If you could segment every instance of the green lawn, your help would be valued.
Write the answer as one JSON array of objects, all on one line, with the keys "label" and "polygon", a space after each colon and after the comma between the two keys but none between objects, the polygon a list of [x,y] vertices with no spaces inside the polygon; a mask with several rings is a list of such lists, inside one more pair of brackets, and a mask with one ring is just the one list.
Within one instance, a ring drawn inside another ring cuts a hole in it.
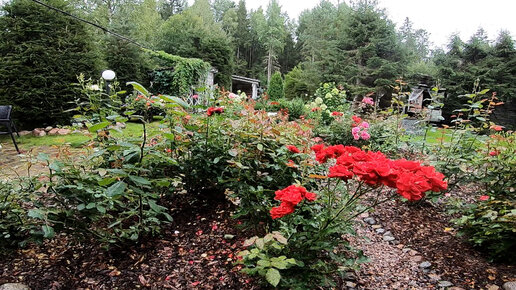
[{"label": "green lawn", "polygon": [[[39,146],[68,145],[75,147],[80,147],[85,144],[93,138],[96,134],[90,134],[92,135],[76,133],[77,134],[62,135],[49,135],[42,137],[38,137],[30,135],[22,136],[16,138],[20,148],[26,150],[29,148]],[[138,123],[134,123],[128,122],[126,128],[122,130],[122,133],[112,129],[110,133],[117,137],[121,136],[122,134],[128,137],[136,138],[141,136],[143,132],[142,125]],[[159,133],[159,122],[155,122],[148,124],[148,136],[152,136]],[[2,135],[0,138],[0,144],[11,144],[12,142],[9,135]]]}]

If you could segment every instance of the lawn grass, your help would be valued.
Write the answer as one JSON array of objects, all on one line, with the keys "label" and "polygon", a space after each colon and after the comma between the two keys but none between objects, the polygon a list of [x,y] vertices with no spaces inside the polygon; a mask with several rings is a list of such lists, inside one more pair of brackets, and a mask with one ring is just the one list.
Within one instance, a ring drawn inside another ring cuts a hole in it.
[{"label": "lawn grass", "polygon": [[[76,148],[83,146],[95,137],[95,134],[81,133],[74,133],[67,135],[47,135],[42,137],[38,137],[30,135],[21,136],[16,138],[17,143],[22,149],[26,150],[32,147],[45,146],[52,146],[69,145]],[[115,130],[111,130],[111,134],[116,137],[125,136],[131,138],[136,138],[141,137],[143,133],[143,129],[141,123],[136,123],[128,122],[125,129],[124,129],[119,132]],[[159,134],[159,122],[154,122],[147,125],[148,136],[153,136]],[[2,135],[0,138],[0,144],[13,144],[9,135]]]}]

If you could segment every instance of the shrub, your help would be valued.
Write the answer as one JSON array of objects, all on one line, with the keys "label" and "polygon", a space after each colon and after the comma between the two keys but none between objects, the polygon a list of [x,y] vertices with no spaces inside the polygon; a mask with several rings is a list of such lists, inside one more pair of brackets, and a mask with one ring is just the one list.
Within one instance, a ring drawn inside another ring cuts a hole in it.
[{"label": "shrub", "polygon": [[496,260],[514,263],[516,259],[516,201],[513,199],[490,199],[487,201],[481,201],[477,204],[469,205],[463,212],[463,216],[455,220],[456,225],[461,226],[461,233],[466,235],[470,242],[474,245],[487,252],[487,255]]},{"label": "shrub", "polygon": [[[280,234],[273,232],[262,238],[254,237],[244,243],[251,249],[238,253],[245,267],[243,272],[265,276],[268,282],[274,286],[297,288],[311,288],[322,285],[332,284],[327,279],[333,274],[340,273],[365,260],[360,251],[353,250],[347,243],[342,241],[342,235],[352,233],[353,218],[379,203],[389,200],[397,194],[410,201],[420,200],[429,191],[439,192],[445,190],[447,186],[443,175],[430,166],[423,166],[418,162],[401,160],[390,160],[380,152],[365,152],[356,147],[339,145],[325,147],[322,143],[311,147],[315,154],[315,160],[309,157],[305,148],[300,148],[294,157],[293,162],[300,165],[301,181],[306,184],[306,188],[297,183],[276,191],[274,199],[282,203],[270,209],[271,216],[275,221],[270,230],[278,230]],[[361,203],[361,199],[369,199],[369,205]]]},{"label": "shrub", "polygon": [[516,133],[504,132],[505,133],[491,135],[485,146],[478,150],[473,156],[470,169],[465,170],[471,180],[482,185],[482,195],[477,203],[465,205],[460,204],[459,209],[463,215],[455,221],[465,235],[474,245],[487,252],[490,257],[494,259],[512,262],[516,261],[516,237],[516,173],[514,169],[516,165]]},{"label": "shrub", "polygon": [[191,120],[186,128],[192,133],[184,144],[184,152],[172,170],[183,175],[183,179],[187,190],[193,194],[205,193],[204,197],[215,196],[226,192],[239,206],[235,216],[242,217],[250,221],[254,225],[258,225],[258,221],[271,221],[267,214],[272,199],[267,198],[269,192],[293,182],[297,173],[289,165],[288,161],[291,155],[284,145],[291,144],[306,144],[311,136],[311,125],[307,122],[288,122],[288,116],[280,113],[276,116],[268,116],[266,112],[254,110],[254,102],[238,101],[227,98],[218,99],[219,105],[223,106],[224,112],[220,114],[205,115],[197,120]]},{"label": "shrub", "polygon": [[34,198],[34,196],[28,193],[34,190],[34,180],[31,178],[27,179],[14,179],[7,183],[0,180],[0,250],[6,247],[17,246],[23,246],[30,238],[30,233],[38,230],[38,225],[29,219],[27,215],[28,210],[26,205],[31,203]]},{"label": "shrub", "polygon": [[275,72],[272,76],[269,85],[267,92],[267,93],[270,97],[271,100],[278,100],[284,97],[283,79],[280,72]]},{"label": "shrub", "polygon": [[303,78],[303,70],[298,67],[294,67],[290,72],[285,75],[284,92],[285,98],[289,99],[300,98],[306,99],[310,93],[309,89],[309,85]]}]

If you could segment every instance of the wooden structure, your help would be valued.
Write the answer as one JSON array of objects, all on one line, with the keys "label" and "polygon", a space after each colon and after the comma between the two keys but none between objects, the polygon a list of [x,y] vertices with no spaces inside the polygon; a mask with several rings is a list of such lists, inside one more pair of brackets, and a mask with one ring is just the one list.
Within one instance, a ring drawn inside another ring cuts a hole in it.
[{"label": "wooden structure", "polygon": [[[427,108],[432,102],[432,96],[435,95],[444,97],[446,89],[440,89],[436,92],[432,92],[432,88],[425,84],[419,84],[418,87],[414,88],[409,96],[404,109],[404,113],[408,114],[409,116],[413,116],[416,114],[422,113],[424,108]],[[439,122],[442,120],[441,115],[442,117],[441,108],[433,108],[429,110],[429,121],[434,122]]]},{"label": "wooden structure", "polygon": [[257,99],[260,80],[244,77],[242,76],[232,75],[231,80],[232,78],[232,84],[231,91],[234,93],[243,92],[248,96],[252,97],[253,99]]}]

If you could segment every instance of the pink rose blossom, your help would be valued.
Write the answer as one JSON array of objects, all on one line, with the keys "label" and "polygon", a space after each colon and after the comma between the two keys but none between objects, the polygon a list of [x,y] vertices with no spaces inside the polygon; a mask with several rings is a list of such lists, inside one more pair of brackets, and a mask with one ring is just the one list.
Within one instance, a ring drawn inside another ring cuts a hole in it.
[{"label": "pink rose blossom", "polygon": [[361,133],[361,137],[363,140],[367,140],[371,137],[370,136],[367,131],[362,131]]},{"label": "pink rose blossom", "polygon": [[363,103],[370,105],[374,105],[374,102],[372,98],[368,97],[364,97],[362,100]]}]

